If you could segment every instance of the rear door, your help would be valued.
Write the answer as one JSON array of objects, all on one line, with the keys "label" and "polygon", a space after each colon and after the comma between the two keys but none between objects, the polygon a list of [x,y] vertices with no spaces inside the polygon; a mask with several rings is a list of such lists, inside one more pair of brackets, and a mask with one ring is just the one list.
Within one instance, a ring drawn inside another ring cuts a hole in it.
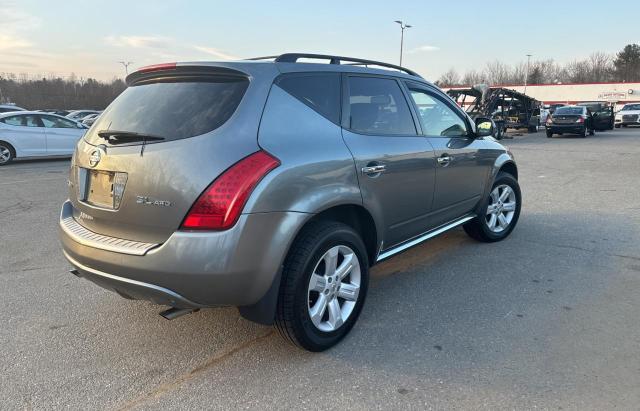
[{"label": "rear door", "polygon": [[418,83],[408,82],[406,84],[418,115],[423,133],[435,150],[436,164],[436,180],[431,223],[436,226],[449,222],[471,211],[479,201],[485,185],[492,162],[491,156],[483,153],[484,141],[475,138],[468,122],[468,118],[447,96],[435,89]]},{"label": "rear door", "polygon": [[425,137],[419,135],[406,96],[397,80],[393,78],[371,76],[345,75],[343,99],[343,137],[354,158],[364,203],[367,208],[376,214],[383,221],[384,249],[425,232],[429,226],[429,218],[435,181],[433,149]]},{"label": "rear door", "polygon": [[15,146],[17,157],[26,156],[42,156],[46,155],[46,138],[44,129],[37,115],[26,114],[12,116],[6,117],[1,120],[4,125],[0,130],[0,138],[4,137]]},{"label": "rear door", "polygon": [[47,155],[71,155],[73,152],[78,141],[82,136],[86,129],[79,127],[76,122],[56,116],[42,114],[40,117],[44,127],[47,143]]}]

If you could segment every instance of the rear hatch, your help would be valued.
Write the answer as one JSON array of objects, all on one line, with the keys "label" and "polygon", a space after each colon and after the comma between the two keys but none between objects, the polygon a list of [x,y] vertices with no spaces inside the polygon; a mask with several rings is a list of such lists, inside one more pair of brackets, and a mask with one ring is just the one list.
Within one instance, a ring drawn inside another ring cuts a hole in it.
[{"label": "rear hatch", "polygon": [[69,195],[75,209],[74,214],[77,221],[91,231],[108,236],[144,242],[162,243],[177,229],[198,197],[214,179],[237,161],[258,150],[257,135],[259,121],[273,73],[263,81],[243,68],[246,64],[238,63],[239,68],[230,63],[225,65],[162,65],[140,70],[127,78],[128,88],[104,111],[79,144],[72,163]]}]

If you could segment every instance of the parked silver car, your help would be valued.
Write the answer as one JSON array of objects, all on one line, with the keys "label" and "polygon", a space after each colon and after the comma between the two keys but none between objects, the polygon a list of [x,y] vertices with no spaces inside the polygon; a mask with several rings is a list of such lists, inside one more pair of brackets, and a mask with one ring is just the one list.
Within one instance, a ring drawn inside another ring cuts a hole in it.
[{"label": "parked silver car", "polygon": [[[254,61],[164,64],[143,68],[127,77],[128,88],[107,108],[78,145],[69,175],[69,200],[61,207],[60,224],[64,253],[76,274],[128,298],[149,300],[172,307],[162,314],[169,319],[201,307],[237,306],[244,317],[263,324],[274,324],[286,339],[306,349],[319,352],[339,342],[355,324],[366,297],[370,266],[461,224],[474,239],[489,242],[502,240],[515,228],[522,203],[514,157],[492,137],[491,123],[479,118],[477,126],[446,94],[408,69],[384,63],[344,57],[301,54],[286,54]],[[326,59],[330,64],[298,62],[300,58]]]}]

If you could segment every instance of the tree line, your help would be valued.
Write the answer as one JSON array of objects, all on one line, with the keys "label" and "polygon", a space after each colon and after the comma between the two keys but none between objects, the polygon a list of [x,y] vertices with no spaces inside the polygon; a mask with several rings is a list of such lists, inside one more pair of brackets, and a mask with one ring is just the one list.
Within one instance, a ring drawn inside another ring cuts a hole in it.
[{"label": "tree line", "polygon": [[572,61],[566,64],[559,64],[552,59],[531,61],[527,70],[527,62],[522,62],[513,66],[498,61],[488,62],[483,70],[469,70],[462,75],[453,68],[444,73],[435,83],[441,87],[460,85],[471,85],[483,83],[492,85],[499,84],[522,84],[526,81],[529,84],[591,83],[612,81],[627,82],[640,82],[640,44],[629,44],[616,54],[609,54],[601,52],[595,52],[585,59]]},{"label": "tree line", "polygon": [[0,73],[0,104],[12,103],[25,108],[34,110],[39,109],[89,109],[102,110],[126,88],[124,81],[115,78],[109,82],[102,82],[91,78],[85,79],[72,75],[66,78],[51,76],[31,76],[24,74]]}]

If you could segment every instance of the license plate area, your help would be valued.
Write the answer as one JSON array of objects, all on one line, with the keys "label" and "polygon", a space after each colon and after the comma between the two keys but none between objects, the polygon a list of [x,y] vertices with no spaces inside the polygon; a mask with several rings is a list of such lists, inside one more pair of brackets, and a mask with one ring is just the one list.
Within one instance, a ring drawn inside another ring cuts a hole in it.
[{"label": "license plate area", "polygon": [[79,199],[93,206],[108,209],[118,209],[122,199],[127,179],[127,174],[119,172],[88,169],[80,169],[79,180],[85,182],[85,184],[80,184],[81,189],[79,193]]}]

